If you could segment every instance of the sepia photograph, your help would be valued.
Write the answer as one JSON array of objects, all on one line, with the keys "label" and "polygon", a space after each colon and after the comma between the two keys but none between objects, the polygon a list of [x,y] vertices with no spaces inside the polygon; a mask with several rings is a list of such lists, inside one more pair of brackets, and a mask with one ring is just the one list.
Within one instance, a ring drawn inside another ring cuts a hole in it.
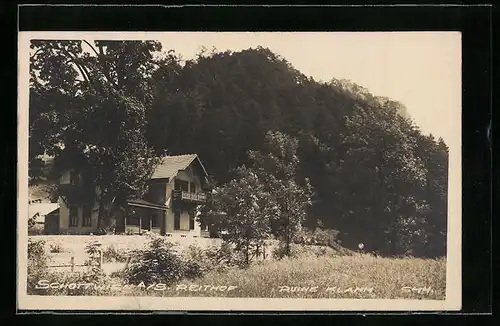
[{"label": "sepia photograph", "polygon": [[19,32],[18,183],[18,308],[54,310],[396,310],[460,310],[461,298],[461,33],[455,32]]}]

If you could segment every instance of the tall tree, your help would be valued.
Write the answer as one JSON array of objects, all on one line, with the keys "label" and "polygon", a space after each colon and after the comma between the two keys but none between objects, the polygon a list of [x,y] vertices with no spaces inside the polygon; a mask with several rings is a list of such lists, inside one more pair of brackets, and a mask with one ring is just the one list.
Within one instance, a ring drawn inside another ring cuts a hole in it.
[{"label": "tall tree", "polygon": [[154,70],[153,52],[160,49],[159,43],[136,41],[97,41],[93,43],[86,41],[49,41],[39,40],[32,41],[30,99],[30,155],[33,160],[42,153],[55,157],[55,175],[71,169],[80,174],[88,190],[85,198],[81,192],[74,200],[95,201],[99,202],[98,227],[103,233],[109,225],[110,212],[117,206],[122,206],[127,197],[141,194],[145,191],[147,178],[158,161],[152,149],[148,147],[145,136],[146,126],[146,114],[151,102],[151,89],[148,77]]},{"label": "tall tree", "polygon": [[202,216],[202,222],[218,229],[224,241],[234,246],[235,250],[242,253],[245,265],[248,265],[251,261],[255,250],[263,245],[265,239],[269,238],[270,232],[270,222],[275,208],[273,203],[274,199],[266,190],[261,181],[255,173],[244,167],[239,167],[236,172],[237,177],[224,185],[214,188],[204,209]]},{"label": "tall tree", "polygon": [[393,106],[382,106],[370,108],[358,108],[358,113],[346,121],[349,132],[343,139],[346,150],[343,154],[336,175],[338,186],[342,188],[338,193],[336,202],[341,203],[342,211],[337,212],[344,222],[344,226],[356,241],[364,242],[366,250],[376,250],[393,253],[398,252],[397,243],[397,232],[401,231],[401,225],[421,223],[419,210],[425,208],[425,202],[422,197],[427,172],[422,160],[416,153],[417,147],[413,135],[416,131],[410,121],[399,115]]},{"label": "tall tree", "polygon": [[297,140],[281,132],[268,132],[266,135],[266,151],[261,152],[255,151],[249,151],[249,157],[253,163],[252,167],[256,172],[265,188],[274,199],[277,207],[276,214],[271,222],[273,226],[272,231],[284,244],[284,252],[286,256],[291,256],[291,244],[297,233],[301,228],[307,216],[307,210],[311,203],[312,190],[308,179],[301,180],[297,180],[297,171],[299,164],[299,159],[297,154],[298,142]]}]

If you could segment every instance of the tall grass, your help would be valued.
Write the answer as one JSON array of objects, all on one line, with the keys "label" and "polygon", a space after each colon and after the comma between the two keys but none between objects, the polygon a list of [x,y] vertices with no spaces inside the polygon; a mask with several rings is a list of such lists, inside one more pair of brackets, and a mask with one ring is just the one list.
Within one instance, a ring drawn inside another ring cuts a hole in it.
[{"label": "tall grass", "polygon": [[[139,257],[138,266],[144,275],[131,281],[128,274],[118,273],[107,275],[99,272],[79,275],[66,275],[62,273],[47,273],[43,242],[29,242],[28,293],[32,294],[59,295],[98,295],[119,296],[124,295],[181,297],[186,296],[247,297],[280,298],[341,298],[428,299],[444,300],[446,281],[446,259],[394,258],[385,258],[353,253],[347,257],[332,249],[318,248],[313,249],[296,245],[297,256],[290,258],[258,261],[243,269],[220,257],[231,257],[231,253],[215,248],[204,250],[193,246],[183,255],[179,257],[180,276],[171,282],[166,282],[156,266],[157,260],[165,260],[165,265],[172,260],[165,254],[170,248],[163,245],[144,249],[144,253],[153,252],[151,259],[144,259],[143,255]],[[40,279],[63,283],[80,282],[97,284],[101,289],[57,289],[35,290],[35,286]],[[156,272],[156,277],[145,277]],[[113,284],[118,286],[107,288]]]},{"label": "tall grass", "polygon": [[[367,255],[348,256],[350,257],[314,256],[304,256],[297,258],[268,261],[256,264],[246,269],[238,269],[234,268],[224,272],[216,271],[210,272],[203,277],[195,280],[182,281],[179,286],[172,286],[163,291],[140,289],[135,289],[123,294],[146,296],[205,296],[228,297],[299,298],[359,298],[368,299],[373,298],[396,299],[427,299],[444,300],[445,296],[446,277],[446,263],[444,259],[388,258],[380,258]],[[215,289],[216,286],[235,286],[235,290],[225,291]],[[200,290],[200,286],[211,285],[208,289]],[[291,292],[296,289],[301,286],[301,291]],[[188,290],[191,285],[193,290]]]}]

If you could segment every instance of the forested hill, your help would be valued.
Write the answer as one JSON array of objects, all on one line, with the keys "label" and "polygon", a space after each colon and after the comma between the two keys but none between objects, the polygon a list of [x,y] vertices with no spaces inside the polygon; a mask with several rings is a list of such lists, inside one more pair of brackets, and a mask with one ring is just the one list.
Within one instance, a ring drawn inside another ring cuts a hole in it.
[{"label": "forested hill", "polygon": [[246,148],[261,149],[264,135],[268,130],[279,130],[294,136],[305,135],[314,136],[329,145],[337,145],[345,131],[345,119],[354,113],[357,108],[372,110],[383,105],[407,113],[402,105],[385,98],[372,96],[366,89],[351,83],[334,79],[329,83],[319,83],[297,71],[287,62],[266,49],[258,48],[235,53],[228,52],[218,53],[193,61],[189,61],[183,69],[179,65],[174,73],[171,68],[165,72],[156,83],[158,91],[154,107],[149,119],[151,132],[149,138],[156,148],[167,149],[173,154],[189,152],[198,153],[218,181],[227,181],[229,169],[237,166],[244,161]]},{"label": "forested hill", "polygon": [[319,83],[305,76],[267,49],[257,48],[234,53],[228,52],[216,53],[188,63],[182,68],[159,75],[157,85],[159,92],[149,119],[150,135],[149,139],[157,149],[167,149],[173,154],[190,152],[198,153],[217,182],[224,182],[231,178],[231,169],[245,163],[247,149],[261,150],[267,130],[278,130],[298,138],[301,167],[301,177],[309,177],[315,192],[313,209],[310,214],[309,225],[313,226],[319,218],[324,226],[341,230],[345,232],[363,234],[366,243],[374,242],[391,223],[407,223],[408,228],[418,228],[429,220],[433,225],[432,236],[443,240],[446,223],[447,148],[444,142],[422,134],[410,120],[403,105],[383,97],[375,97],[365,89],[349,82],[333,79],[328,83]]},{"label": "forested hill", "polygon": [[[367,250],[383,250],[394,253],[402,241],[425,256],[445,254],[448,159],[448,149],[443,141],[421,133],[411,121],[403,105],[387,98],[374,96],[368,90],[347,81],[334,79],[327,83],[318,82],[296,70],[285,60],[265,48],[250,49],[239,52],[214,52],[183,63],[173,52],[157,62],[150,53],[159,49],[158,42],[98,42],[107,46],[107,53],[100,60],[83,54],[79,41],[57,42],[38,41],[39,55],[32,57],[32,67],[40,71],[38,78],[44,82],[32,82],[30,104],[30,151],[32,174],[36,155],[46,153],[56,157],[56,169],[75,161],[77,156],[93,168],[91,178],[106,187],[130,192],[127,187],[140,181],[132,171],[144,171],[146,164],[133,157],[147,157],[149,149],[142,145],[147,144],[159,154],[197,153],[216,183],[225,183],[233,177],[232,170],[243,164],[248,164],[246,150],[261,150],[265,147],[264,137],[268,131],[279,131],[297,139],[300,165],[296,179],[309,178],[314,191],[313,205],[308,215],[307,225],[314,228],[319,219],[325,228],[336,228],[346,235],[344,244],[351,246],[364,241]],[[67,68],[63,53],[72,52],[81,61],[74,61],[85,80],[79,80],[77,68]],[[65,143],[63,150],[56,143]]]}]

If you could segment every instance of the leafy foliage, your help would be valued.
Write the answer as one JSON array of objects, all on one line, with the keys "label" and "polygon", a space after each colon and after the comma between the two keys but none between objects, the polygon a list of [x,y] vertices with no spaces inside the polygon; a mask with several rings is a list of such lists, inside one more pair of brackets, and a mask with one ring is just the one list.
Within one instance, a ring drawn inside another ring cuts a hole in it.
[{"label": "leafy foliage", "polygon": [[[159,161],[147,143],[145,136],[146,112],[151,102],[152,88],[149,77],[154,69],[153,52],[161,49],[158,42],[134,42],[96,41],[93,45],[86,41],[38,41],[32,41],[30,92],[30,167],[35,168],[41,154],[55,157],[54,171],[56,175],[72,169],[82,176],[86,191],[70,198],[70,201],[99,202],[98,224],[99,232],[105,232],[109,225],[110,212],[113,206],[121,207],[127,197],[144,194],[146,187],[146,181]],[[90,53],[83,50],[84,45],[91,48]]]},{"label": "leafy foliage", "polygon": [[161,283],[169,285],[179,281],[183,278],[185,271],[184,263],[180,254],[176,249],[174,244],[168,242],[165,238],[159,237],[152,237],[149,242],[147,247],[136,251],[133,256],[134,260],[124,273],[124,279],[131,284],[138,284],[142,282],[146,284]]},{"label": "leafy foliage", "polygon": [[[274,198],[266,191],[264,186],[258,176],[252,171],[243,166],[237,169],[237,178],[224,185],[214,188],[202,215],[211,220],[212,226],[217,228],[220,232],[221,237],[229,244],[234,245],[234,249],[244,255],[244,263],[248,265],[252,258],[252,254],[258,247],[263,245],[265,239],[270,236],[270,223],[272,218],[275,214],[275,209]],[[203,223],[207,224],[206,219]]]},{"label": "leafy foliage", "polygon": [[311,230],[304,228],[294,236],[293,242],[297,244],[316,245],[329,246],[333,246],[337,243],[338,231],[329,229],[324,229],[318,228]]},{"label": "leafy foliage", "polygon": [[128,252],[126,250],[120,249],[115,248],[113,245],[109,245],[104,251],[103,249],[103,258],[104,262],[124,262],[126,261],[128,256]]},{"label": "leafy foliage", "polygon": [[294,238],[301,228],[307,216],[307,209],[311,203],[312,190],[308,179],[302,180],[301,184],[296,180],[296,176],[299,163],[299,159],[297,155],[298,141],[285,134],[278,132],[268,132],[265,139],[266,143],[266,152],[263,153],[254,151],[249,152],[250,159],[253,161],[253,166],[261,182],[274,200],[276,214],[271,221],[273,234],[283,241],[286,255],[290,255],[290,246]]},{"label": "leafy foliage", "polygon": [[38,281],[46,276],[47,272],[48,257],[45,251],[45,241],[41,240],[35,241],[31,239],[28,239],[27,265],[27,285],[28,295],[34,289]]},{"label": "leafy foliage", "polygon": [[220,246],[212,246],[205,248],[201,248],[196,245],[190,245],[184,253],[183,258],[185,265],[185,277],[188,279],[193,279],[201,277],[210,272],[215,271],[226,271],[234,267],[239,266],[239,261],[235,254],[227,244],[223,244]]}]

